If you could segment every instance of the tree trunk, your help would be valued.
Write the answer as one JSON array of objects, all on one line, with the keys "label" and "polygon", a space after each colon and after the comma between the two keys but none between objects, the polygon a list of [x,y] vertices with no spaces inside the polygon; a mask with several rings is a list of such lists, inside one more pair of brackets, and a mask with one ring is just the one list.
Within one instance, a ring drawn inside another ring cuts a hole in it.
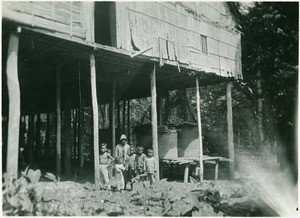
[{"label": "tree trunk", "polygon": [[64,125],[65,142],[64,149],[64,169],[65,175],[70,176],[71,174],[71,141],[72,143],[71,136],[71,94],[69,89],[65,90],[66,95],[65,99],[64,122],[65,120]]},{"label": "tree trunk", "polygon": [[191,107],[191,103],[188,98],[187,94],[186,89],[182,89],[184,90],[180,90],[180,92],[184,105],[185,109],[186,108],[190,118],[191,118],[192,121],[196,123],[197,122],[196,115],[192,106]]},{"label": "tree trunk", "polygon": [[165,98],[164,111],[165,112],[163,118],[163,124],[166,125],[167,125],[169,121],[170,109],[170,98],[169,93],[167,90]]}]

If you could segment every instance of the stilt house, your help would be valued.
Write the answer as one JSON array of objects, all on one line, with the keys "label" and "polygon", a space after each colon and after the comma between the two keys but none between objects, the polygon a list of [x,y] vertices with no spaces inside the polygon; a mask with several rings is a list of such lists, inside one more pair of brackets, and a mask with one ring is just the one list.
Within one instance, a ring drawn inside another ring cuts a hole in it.
[{"label": "stilt house", "polygon": [[[235,22],[227,4],[223,2],[67,2],[40,2],[31,1],[29,2],[2,2],[2,112],[3,134],[3,160],[10,175],[16,176],[18,171],[20,130],[25,120],[29,120],[29,138],[24,150],[30,161],[34,161],[33,149],[37,146],[34,142],[34,116],[43,113],[56,112],[56,163],[56,174],[60,176],[62,171],[67,174],[71,172],[71,154],[72,150],[71,133],[71,110],[77,108],[81,125],[77,132],[80,136],[84,125],[83,116],[85,107],[92,106],[93,116],[93,139],[96,188],[99,179],[98,160],[99,129],[98,124],[98,104],[110,103],[110,124],[112,149],[116,143],[116,105],[121,101],[151,96],[152,145],[155,157],[158,163],[158,133],[157,128],[160,115],[157,101],[169,91],[184,88],[197,87],[197,105],[199,148],[197,156],[200,169],[200,180],[203,180],[203,163],[205,159],[202,153],[201,122],[199,86],[227,82],[227,108],[229,159],[234,161],[231,98],[232,80],[242,78],[241,65],[241,34],[235,27]],[[78,151],[81,163],[83,156],[83,149],[79,142]],[[62,112],[64,116],[64,128],[62,129]],[[230,168],[233,173],[233,161]],[[62,158],[62,147],[65,152]],[[159,177],[159,167],[156,175]]]}]

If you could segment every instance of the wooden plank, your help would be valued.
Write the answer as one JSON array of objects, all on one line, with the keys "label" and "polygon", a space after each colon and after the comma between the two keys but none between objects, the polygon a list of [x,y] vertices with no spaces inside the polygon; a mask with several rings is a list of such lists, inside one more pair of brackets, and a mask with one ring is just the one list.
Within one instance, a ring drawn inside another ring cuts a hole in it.
[{"label": "wooden plank", "polygon": [[116,134],[115,121],[116,116],[115,112],[116,96],[116,84],[117,83],[113,82],[112,87],[112,91],[111,108],[111,123],[112,139],[112,154],[115,155],[116,138]]},{"label": "wooden plank", "polygon": [[232,110],[232,98],[231,93],[233,84],[232,81],[231,81],[227,83],[226,95],[227,103],[227,118],[228,136],[228,147],[229,159],[233,161],[229,163],[229,167],[230,177],[233,178],[234,174],[234,162],[235,164],[234,157],[234,148],[233,133],[233,129]]},{"label": "wooden plank", "polygon": [[18,167],[19,145],[19,137],[20,115],[20,89],[18,75],[18,57],[19,41],[19,37],[17,33],[12,32],[9,37],[9,41],[7,59],[6,71],[9,102],[9,107],[8,130],[7,155],[7,161],[6,170],[9,176],[16,177],[18,176]]},{"label": "wooden plank", "polygon": [[156,91],[156,65],[154,62],[153,66],[153,70],[150,73],[150,77],[151,97],[151,114],[152,134],[152,139],[155,162],[156,162],[156,180],[159,180],[159,165],[158,146],[158,138],[157,119],[157,104],[156,100],[157,96]]},{"label": "wooden plank", "polygon": [[56,172],[58,179],[59,180],[60,180],[61,174],[61,130],[62,126],[61,119],[61,68],[59,67],[57,67],[56,72]]},{"label": "wooden plank", "polygon": [[95,187],[98,192],[100,189],[100,180],[99,161],[99,146],[98,148],[99,142],[99,129],[98,125],[99,125],[98,121],[99,117],[98,110],[97,91],[96,82],[96,72],[95,59],[94,54],[90,54],[90,64],[91,84],[92,105],[93,117],[93,137],[94,157],[94,165],[95,173],[94,171],[95,179]]},{"label": "wooden plank", "polygon": [[200,182],[204,181],[203,180],[203,172],[204,168],[203,163],[203,151],[202,134],[201,119],[200,102],[200,97],[199,82],[199,78],[196,78],[196,90],[197,108],[197,112],[198,124],[198,128],[199,146],[199,166],[200,170],[199,174],[200,178]]}]

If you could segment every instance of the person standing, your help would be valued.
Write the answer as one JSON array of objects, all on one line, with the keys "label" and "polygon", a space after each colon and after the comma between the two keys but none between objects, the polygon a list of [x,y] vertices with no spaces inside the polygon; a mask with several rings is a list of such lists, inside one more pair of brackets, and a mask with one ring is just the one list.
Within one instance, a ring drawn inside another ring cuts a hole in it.
[{"label": "person standing", "polygon": [[125,159],[125,169],[124,173],[125,185],[125,190],[128,182],[129,184],[130,182],[131,189],[132,191],[133,187],[133,183],[132,179],[135,177],[136,159],[135,149],[132,145],[129,150],[128,156],[126,161]]},{"label": "person standing", "polygon": [[114,160],[112,156],[107,153],[107,149],[106,146],[108,146],[104,143],[102,143],[100,149],[99,163],[100,165],[100,180],[101,188],[103,189],[107,188],[110,189],[109,180],[108,166],[110,163],[110,161]]},{"label": "person standing", "polygon": [[144,149],[142,146],[139,146],[137,149],[136,158],[135,163],[136,161],[136,175],[138,176],[139,180],[140,181],[144,181],[144,173],[145,163],[146,155],[143,153]]},{"label": "person standing", "polygon": [[[122,158],[123,161],[127,160],[128,155],[130,146],[128,145],[126,135],[122,134],[120,138],[120,143],[116,146],[115,153],[115,158],[119,158],[118,157]],[[123,162],[122,164],[124,164]]]},{"label": "person standing", "polygon": [[125,187],[125,183],[124,179],[123,172],[125,169],[124,165],[123,164],[122,165],[123,161],[121,157],[118,157],[114,160],[116,160],[115,169],[115,179],[117,183],[116,186],[117,184],[117,190],[121,192]]},{"label": "person standing", "polygon": [[151,186],[155,181],[155,177],[154,177],[156,170],[156,166],[155,159],[153,155],[153,149],[148,149],[147,152],[147,156],[145,160],[145,165],[144,169],[147,175],[147,179],[150,183]]}]

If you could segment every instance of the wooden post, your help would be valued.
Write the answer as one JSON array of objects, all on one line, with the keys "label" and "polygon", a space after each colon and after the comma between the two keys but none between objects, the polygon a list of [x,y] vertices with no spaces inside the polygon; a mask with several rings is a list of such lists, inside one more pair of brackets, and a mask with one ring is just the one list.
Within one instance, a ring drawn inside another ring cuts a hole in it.
[{"label": "wooden post", "polygon": [[69,176],[71,175],[71,159],[72,161],[71,154],[72,143],[71,134],[71,94],[69,89],[66,89],[65,92],[65,97],[64,122],[64,134],[65,138],[64,149],[64,173]]},{"label": "wooden post", "polygon": [[188,183],[189,173],[189,163],[187,163],[185,164],[184,179],[184,183]]},{"label": "wooden post", "polygon": [[116,93],[116,84],[117,83],[113,82],[112,87],[112,91],[111,108],[111,123],[112,139],[112,154],[115,155],[116,138],[115,125],[115,115]]},{"label": "wooden post", "polygon": [[123,105],[123,109],[122,116],[123,114],[122,119],[123,119],[122,124],[122,133],[125,134],[126,134],[126,102],[125,99],[122,103]]},{"label": "wooden post", "polygon": [[215,181],[219,180],[218,179],[218,174],[219,164],[219,160],[216,160],[215,163]]},{"label": "wooden post", "polygon": [[120,102],[118,102],[117,105],[117,127],[120,131],[121,125],[121,121],[120,106]]},{"label": "wooden post", "polygon": [[261,146],[262,144],[264,139],[263,128],[263,104],[262,93],[261,76],[260,70],[258,70],[257,77],[257,86],[258,104],[258,129],[260,141]]},{"label": "wooden post", "polygon": [[45,150],[48,151],[49,151],[50,145],[50,129],[51,131],[50,126],[51,119],[51,115],[48,111],[47,116],[46,131],[45,147]]},{"label": "wooden post", "polygon": [[29,117],[29,127],[28,134],[29,132],[28,137],[28,159],[29,157],[28,161],[31,168],[32,167],[34,155],[33,156],[34,140],[34,114],[30,114]]},{"label": "wooden post", "polygon": [[157,99],[156,90],[156,66],[154,62],[153,69],[150,74],[151,95],[151,114],[152,132],[152,141],[155,160],[157,164],[156,165],[156,180],[159,180],[159,165],[158,146],[158,138],[157,119],[157,106],[156,97]]},{"label": "wooden post", "polygon": [[61,68],[58,66],[56,70],[56,172],[58,179],[59,180],[60,180],[61,174]]},{"label": "wooden post", "polygon": [[130,100],[128,100],[127,103],[127,134],[128,142],[130,142]]},{"label": "wooden post", "polygon": [[203,180],[203,173],[204,169],[203,164],[203,150],[202,135],[201,118],[200,101],[200,97],[199,82],[199,78],[196,78],[196,90],[197,108],[197,114],[198,128],[199,146],[199,165],[200,171],[199,169],[200,182],[204,181]]},{"label": "wooden post", "polygon": [[228,135],[228,148],[229,158],[231,161],[229,162],[229,166],[230,176],[232,179],[234,175],[234,148],[233,133],[233,129],[232,110],[232,98],[231,94],[232,88],[232,81],[231,81],[227,83],[226,95],[227,103],[227,117]]},{"label": "wooden post", "polygon": [[19,37],[17,33],[12,32],[9,37],[8,54],[6,69],[7,81],[9,102],[9,106],[8,131],[7,154],[7,161],[6,170],[9,176],[16,177],[18,176],[18,167],[19,145],[19,137],[20,115],[20,89],[18,75],[18,57],[19,41]]},{"label": "wooden post", "polygon": [[82,85],[82,81],[81,76],[80,65],[79,67],[79,71],[78,75],[79,81],[79,116],[78,133],[78,141],[79,147],[80,163],[80,167],[82,170],[84,163],[84,148],[82,139],[84,128],[84,105],[82,91],[83,93]]},{"label": "wooden post", "polygon": [[91,80],[92,101],[93,121],[93,135],[94,155],[94,165],[95,173],[94,171],[95,179],[95,187],[98,192],[100,189],[100,180],[99,161],[99,129],[98,125],[99,125],[98,121],[99,117],[98,110],[97,91],[96,82],[96,72],[95,59],[94,54],[90,54],[90,60]]}]

